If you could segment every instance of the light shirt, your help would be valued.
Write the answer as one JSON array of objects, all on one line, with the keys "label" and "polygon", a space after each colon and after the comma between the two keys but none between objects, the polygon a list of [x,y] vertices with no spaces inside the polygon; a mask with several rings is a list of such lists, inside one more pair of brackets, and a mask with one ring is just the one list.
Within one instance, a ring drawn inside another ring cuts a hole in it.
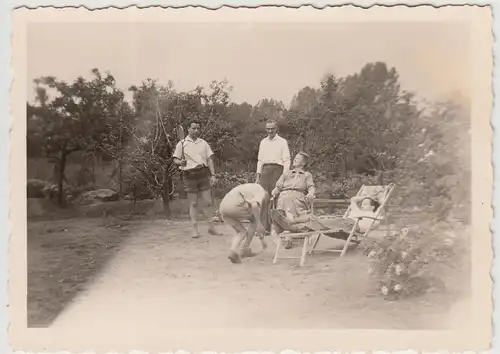
[{"label": "light shirt", "polygon": [[[186,138],[181,141],[177,144],[174,152],[173,157],[186,160],[186,165],[180,168],[185,171],[192,169],[200,165],[208,166],[208,161],[210,157],[214,154],[208,143],[204,140],[198,137],[195,142],[191,137],[187,136]],[[184,156],[182,153],[182,146],[184,146]]]},{"label": "light shirt", "polygon": [[262,140],[259,147],[257,169],[257,173],[261,174],[263,165],[272,163],[282,165],[284,169],[283,172],[285,173],[289,171],[290,167],[290,153],[287,141],[283,138],[276,134],[272,140],[268,136]]},{"label": "light shirt", "polygon": [[311,173],[300,168],[295,168],[285,173],[283,173],[278,180],[275,188],[280,192],[288,190],[292,190],[299,191],[305,194],[309,193],[314,196],[315,191],[315,187],[312,175]]},{"label": "light shirt", "polygon": [[260,184],[252,183],[247,183],[235,187],[226,194],[221,202],[220,207],[221,210],[228,209],[232,210],[241,208],[245,210],[249,208],[251,203],[258,203],[262,206],[263,202],[267,195],[266,191]]}]

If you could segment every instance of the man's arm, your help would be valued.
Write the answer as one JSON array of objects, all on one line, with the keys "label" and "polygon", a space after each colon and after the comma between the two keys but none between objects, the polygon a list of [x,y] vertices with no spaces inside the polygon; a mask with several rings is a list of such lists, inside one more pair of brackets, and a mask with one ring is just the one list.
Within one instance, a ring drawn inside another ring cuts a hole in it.
[{"label": "man's arm", "polygon": [[207,166],[209,169],[211,175],[210,179],[210,183],[212,187],[216,184],[217,179],[216,181],[214,162],[214,155],[213,151],[208,143],[205,140],[205,153]]},{"label": "man's arm", "polygon": [[214,155],[212,154],[208,159],[207,164],[208,162],[208,167],[212,176],[215,176],[215,171],[213,157]]},{"label": "man's arm", "polygon": [[259,145],[258,156],[257,168],[256,172],[257,174],[261,174],[263,165],[263,156],[265,148],[264,150],[263,146],[263,140],[262,140]]},{"label": "man's arm", "polygon": [[256,223],[256,229],[257,233],[262,234],[266,231],[261,221],[261,203],[255,201],[251,201],[253,202],[250,202],[251,211]]},{"label": "man's arm", "polygon": [[182,160],[176,157],[173,157],[173,162],[177,165],[185,165],[185,162],[187,161],[183,160]]},{"label": "man's arm", "polygon": [[284,172],[279,178],[274,188],[271,193],[272,196],[274,197],[278,195],[281,191],[283,187],[284,182],[284,178],[285,174]]},{"label": "man's arm", "polygon": [[207,141],[204,142],[205,148],[205,154],[207,165],[209,169],[212,176],[215,176],[215,171],[213,157],[214,157],[214,153]]},{"label": "man's arm", "polygon": [[284,138],[283,140],[283,144],[282,157],[284,169],[283,168],[283,173],[287,173],[290,169],[290,166],[291,158],[288,143]]},{"label": "man's arm", "polygon": [[263,146],[263,140],[262,140],[259,145],[258,157],[256,175],[256,181],[254,182],[259,183],[260,181],[260,177],[262,172],[263,164],[263,149],[264,151],[262,144]]},{"label": "man's arm", "polygon": [[262,171],[263,163],[261,160],[258,160],[257,163],[257,168],[256,172],[259,176],[260,175]]},{"label": "man's arm", "polygon": [[315,192],[315,187],[313,178],[311,173],[307,172],[306,175],[306,182],[308,193],[308,194],[311,199],[314,198]]},{"label": "man's arm", "polygon": [[178,165],[185,165],[186,161],[182,159],[182,141],[179,141],[174,151],[173,158],[174,163]]},{"label": "man's arm", "polygon": [[258,225],[259,222],[260,224],[260,212],[261,206],[259,202],[254,201],[250,202],[250,203],[252,215],[253,215]]}]

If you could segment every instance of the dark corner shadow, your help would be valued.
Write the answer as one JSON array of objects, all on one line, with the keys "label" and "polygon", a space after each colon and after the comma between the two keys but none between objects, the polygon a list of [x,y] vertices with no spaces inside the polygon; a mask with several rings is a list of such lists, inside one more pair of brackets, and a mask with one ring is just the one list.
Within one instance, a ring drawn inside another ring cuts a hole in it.
[{"label": "dark corner shadow", "polygon": [[131,216],[83,217],[78,217],[72,213],[63,213],[66,215],[55,215],[27,218],[27,321],[29,328],[49,327],[67,305],[98,276],[103,268],[114,256],[120,249],[122,244],[133,232],[134,221]]}]

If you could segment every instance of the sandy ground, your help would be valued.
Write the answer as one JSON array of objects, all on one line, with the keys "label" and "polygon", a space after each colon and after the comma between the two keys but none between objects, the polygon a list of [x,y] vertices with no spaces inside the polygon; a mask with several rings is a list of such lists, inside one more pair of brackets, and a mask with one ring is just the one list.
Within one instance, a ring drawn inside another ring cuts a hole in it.
[{"label": "sandy ground", "polygon": [[[342,258],[332,254],[316,254],[309,256],[305,267],[300,268],[297,260],[282,260],[276,265],[271,264],[275,245],[268,241],[270,248],[254,258],[246,259],[243,264],[233,265],[226,257],[232,232],[226,225],[219,226],[224,236],[207,236],[192,240],[188,223],[160,220],[124,222],[88,219],[56,222],[49,223],[56,231],[35,234],[36,230],[47,228],[47,223],[39,222],[30,224],[34,241],[29,242],[28,313],[31,326],[50,326],[55,328],[80,327],[91,327],[95,330],[125,327],[132,317],[136,324],[181,328],[264,328],[437,329],[447,325],[449,320],[442,298],[436,296],[391,302],[382,299],[370,285],[367,259],[359,252],[353,252]],[[43,235],[51,236],[52,242],[43,244]],[[300,246],[287,252],[300,254]],[[256,240],[253,247],[256,252],[261,249]],[[72,254],[61,254],[61,247]],[[88,247],[84,250],[80,249],[86,241]],[[56,243],[56,238],[67,237]]]}]

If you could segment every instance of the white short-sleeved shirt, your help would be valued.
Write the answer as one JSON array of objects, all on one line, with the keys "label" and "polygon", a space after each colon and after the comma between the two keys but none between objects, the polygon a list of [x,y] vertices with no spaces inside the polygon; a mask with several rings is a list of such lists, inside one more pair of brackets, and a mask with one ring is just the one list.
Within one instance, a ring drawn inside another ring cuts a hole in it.
[{"label": "white short-sleeved shirt", "polygon": [[266,191],[260,184],[252,183],[246,183],[238,186],[234,188],[225,195],[219,207],[220,214],[232,215],[231,216],[244,218],[251,215],[250,204],[256,202],[262,205],[267,195]]},{"label": "white short-sleeved shirt", "polygon": [[[186,165],[180,168],[183,170],[189,170],[194,168],[200,165],[208,166],[208,161],[210,157],[214,154],[208,143],[204,139],[198,138],[194,141],[188,136],[177,144],[174,152],[173,157],[186,160]],[[184,146],[184,156],[182,153],[182,146]]]}]

